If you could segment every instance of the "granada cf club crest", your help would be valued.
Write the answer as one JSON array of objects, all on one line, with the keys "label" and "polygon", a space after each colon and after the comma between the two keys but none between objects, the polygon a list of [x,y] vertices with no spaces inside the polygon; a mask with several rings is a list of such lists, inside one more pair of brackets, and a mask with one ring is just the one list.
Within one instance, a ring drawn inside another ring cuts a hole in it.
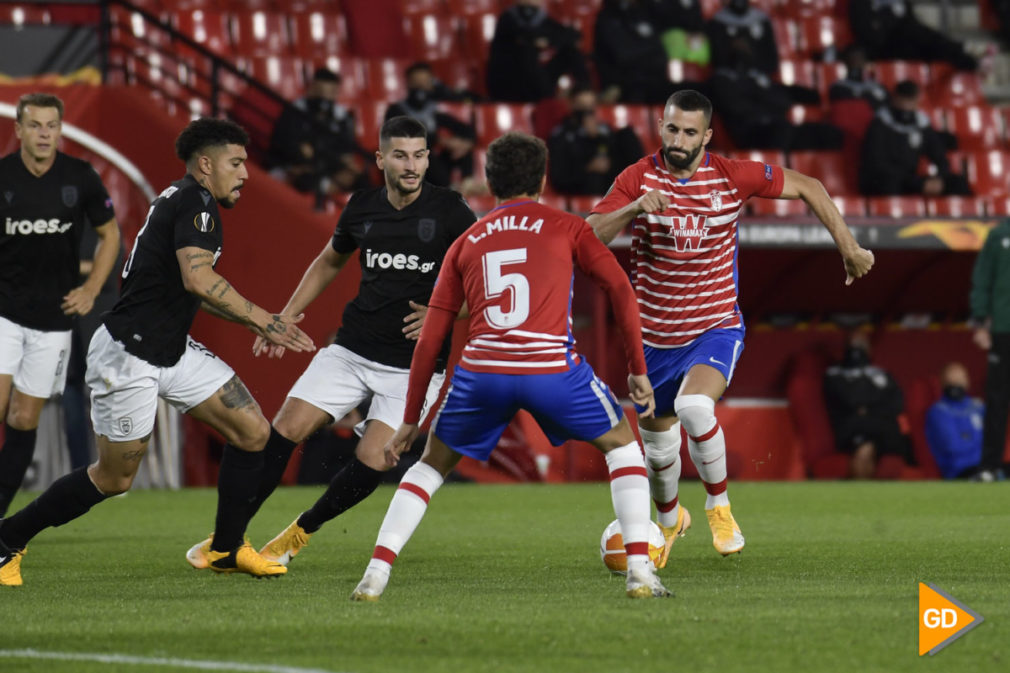
[{"label": "granada cf club crest", "polygon": [[714,190],[710,194],[710,198],[713,211],[718,211],[722,209],[722,201],[721,192]]},{"label": "granada cf club crest", "polygon": [[674,217],[670,226],[670,235],[674,241],[674,246],[678,252],[694,251],[699,249],[703,240],[707,234],[708,225],[706,215],[688,215],[681,217]]},{"label": "granada cf club crest", "polygon": [[436,220],[431,218],[421,218],[418,222],[418,235],[420,240],[426,243],[431,241],[435,235],[436,225]]},{"label": "granada cf club crest", "polygon": [[212,216],[206,212],[199,212],[194,218],[193,224],[197,230],[203,233],[209,233],[213,231],[215,227],[215,222]]},{"label": "granada cf club crest", "polygon": [[62,201],[65,206],[69,208],[75,206],[78,200],[78,192],[76,187],[71,185],[72,186],[63,186],[61,193]]}]

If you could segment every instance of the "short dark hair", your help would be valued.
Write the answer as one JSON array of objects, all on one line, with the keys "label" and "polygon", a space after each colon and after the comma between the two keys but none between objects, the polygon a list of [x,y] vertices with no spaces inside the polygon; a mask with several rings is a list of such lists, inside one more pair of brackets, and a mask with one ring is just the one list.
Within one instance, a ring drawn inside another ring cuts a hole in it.
[{"label": "short dark hair", "polygon": [[381,127],[379,136],[380,146],[386,143],[392,138],[427,138],[427,128],[419,121],[411,117],[403,115],[398,115],[386,120]]},{"label": "short dark hair", "polygon": [[546,170],[547,150],[545,143],[539,138],[520,132],[509,132],[492,141],[487,150],[485,172],[490,191],[496,197],[502,200],[526,194],[531,195],[539,193]]},{"label": "short dark hair", "polygon": [[688,89],[684,89],[674,93],[668,98],[664,108],[664,113],[666,108],[673,106],[679,109],[690,112],[695,111],[702,111],[705,117],[707,124],[711,122],[713,111],[712,103],[706,96],[696,90]]},{"label": "short dark hair", "polygon": [[203,117],[190,122],[177,138],[175,144],[176,154],[183,161],[187,163],[199,152],[209,147],[222,146],[232,144],[246,146],[249,142],[249,136],[241,126],[229,120]]},{"label": "short dark hair", "polygon": [[918,97],[920,93],[920,87],[915,81],[909,80],[902,80],[895,85],[894,90],[894,95],[901,98],[908,99],[913,99]]},{"label": "short dark hair", "polygon": [[433,74],[432,68],[430,64],[426,62],[416,62],[409,65],[405,71],[405,77],[409,78],[413,73],[420,71],[428,72]]},{"label": "short dark hair", "polygon": [[64,111],[64,104],[60,98],[52,94],[36,92],[22,95],[19,99],[16,110],[16,121],[20,123],[24,109],[28,106],[47,108],[57,108],[59,118],[62,122]]},{"label": "short dark hair", "polygon": [[341,76],[337,73],[325,67],[320,67],[313,72],[313,81],[333,82],[339,84],[341,81]]}]

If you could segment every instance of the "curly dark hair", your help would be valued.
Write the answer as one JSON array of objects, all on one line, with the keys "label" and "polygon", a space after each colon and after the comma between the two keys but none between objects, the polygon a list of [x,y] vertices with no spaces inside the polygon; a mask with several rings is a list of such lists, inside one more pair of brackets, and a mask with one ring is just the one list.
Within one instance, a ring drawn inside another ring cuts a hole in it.
[{"label": "curly dark hair", "polygon": [[706,122],[710,124],[713,112],[713,107],[711,102],[706,96],[695,90],[686,89],[675,92],[668,98],[664,109],[673,106],[681,110],[690,112],[697,111],[703,111]]},{"label": "curly dark hair", "polygon": [[492,141],[487,150],[485,172],[489,188],[493,195],[499,199],[504,200],[521,195],[532,195],[540,192],[542,181],[546,171],[547,151],[545,143],[539,138],[518,132],[509,132]]},{"label": "curly dark hair", "polygon": [[188,163],[197,153],[209,147],[227,145],[231,144],[245,146],[249,143],[249,137],[246,131],[239,125],[229,120],[203,117],[190,122],[179,135],[175,142],[176,155],[183,161]]}]

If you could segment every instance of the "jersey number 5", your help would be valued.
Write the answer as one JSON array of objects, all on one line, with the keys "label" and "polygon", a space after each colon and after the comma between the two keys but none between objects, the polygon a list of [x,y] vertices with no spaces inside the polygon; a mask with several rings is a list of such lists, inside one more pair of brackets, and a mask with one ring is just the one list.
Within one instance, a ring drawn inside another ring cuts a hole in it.
[{"label": "jersey number 5", "polygon": [[502,273],[502,267],[511,264],[525,263],[527,258],[527,250],[524,248],[489,252],[482,257],[484,275],[485,295],[487,299],[491,300],[501,297],[506,291],[511,290],[509,311],[504,311],[500,306],[492,306],[485,309],[484,316],[490,326],[501,329],[515,328],[524,323],[529,316],[530,302],[530,291],[528,279],[521,273]]}]

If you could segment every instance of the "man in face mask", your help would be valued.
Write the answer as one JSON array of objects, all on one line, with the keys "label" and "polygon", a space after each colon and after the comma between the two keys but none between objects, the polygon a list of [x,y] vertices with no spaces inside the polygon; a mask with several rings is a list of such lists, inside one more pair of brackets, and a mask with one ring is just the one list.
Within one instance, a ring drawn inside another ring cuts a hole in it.
[{"label": "man in face mask", "polygon": [[316,193],[320,207],[325,198],[337,192],[344,192],[368,186],[362,158],[368,154],[358,145],[355,135],[356,121],[352,112],[338,102],[341,82],[340,75],[324,68],[316,70],[304,97],[287,106],[275,124],[266,163],[276,177],[286,180],[299,191]]},{"label": "man in face mask", "polygon": [[930,407],[927,413],[925,430],[927,442],[939,469],[945,479],[961,478],[971,476],[977,471],[982,455],[983,423],[985,408],[981,401],[967,395],[970,385],[968,370],[960,362],[950,362],[944,367],[941,377],[942,397]]},{"label": "man in face mask", "polygon": [[[946,153],[957,141],[949,134],[941,134],[933,128],[930,119],[920,108],[922,95],[918,84],[906,79],[895,86],[890,104],[880,107],[868,128],[863,143],[860,165],[859,181],[860,191],[865,195],[920,195],[931,196],[954,195],[971,195],[971,190],[964,176],[951,171]],[[918,174],[919,158],[924,156],[935,169],[935,174],[924,176]]]},{"label": "man in face mask", "polygon": [[750,67],[772,77],[777,75],[779,68],[778,50],[770,16],[761,10],[750,6],[749,0],[728,0],[723,8],[706,23],[705,31],[708,37],[711,51],[711,64],[713,68],[732,67],[734,58],[731,46],[736,39],[746,41],[753,56]]},{"label": "man in face mask", "polygon": [[857,332],[848,339],[842,362],[827,369],[824,381],[825,401],[839,452],[850,454],[850,477],[857,479],[873,478],[880,457],[887,454],[899,457],[907,463],[911,461],[910,445],[906,436],[902,433],[898,419],[904,408],[903,393],[890,373],[871,363],[869,338],[863,333]]}]

